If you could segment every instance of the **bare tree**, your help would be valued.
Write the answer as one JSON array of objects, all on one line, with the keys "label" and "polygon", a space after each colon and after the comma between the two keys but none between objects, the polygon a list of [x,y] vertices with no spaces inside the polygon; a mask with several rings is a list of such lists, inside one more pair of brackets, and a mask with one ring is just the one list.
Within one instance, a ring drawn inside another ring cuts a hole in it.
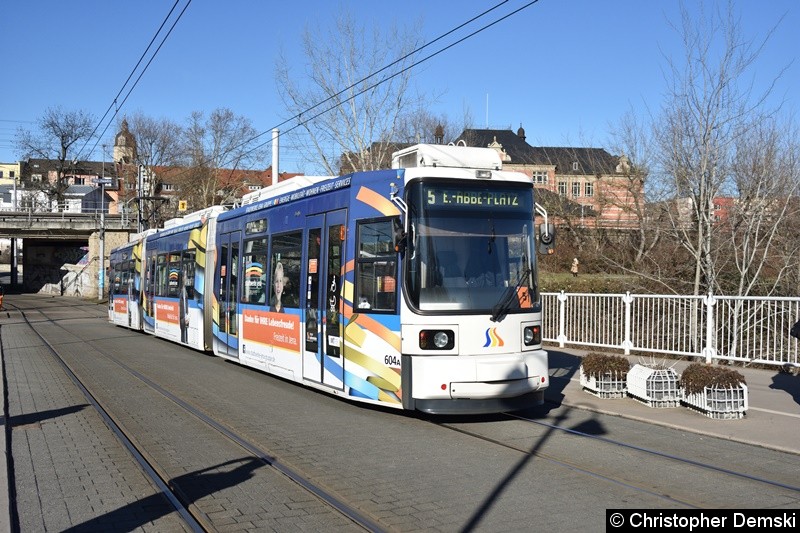
[{"label": "bare tree", "polygon": [[180,161],[182,152],[183,129],[180,125],[169,119],[154,119],[141,113],[136,113],[130,117],[130,128],[136,140],[137,153],[135,162],[149,167],[177,165]]},{"label": "bare tree", "polygon": [[[598,202],[601,208],[610,206],[622,211],[635,221],[630,242],[632,249],[631,268],[635,269],[639,268],[650,250],[658,243],[660,237],[659,224],[653,224],[652,211],[647,209],[648,202],[646,185],[654,163],[653,145],[649,127],[631,111],[625,114],[613,130],[612,137],[614,144],[613,152],[621,155],[624,159],[618,170],[618,179],[625,184],[621,188],[623,198],[619,198],[620,195],[603,195],[601,190],[597,192],[601,195]],[[660,199],[657,192],[651,189],[649,201]]]},{"label": "bare tree", "polygon": [[56,178],[54,182],[42,181],[40,186],[50,199],[56,201],[59,205],[64,203],[64,193],[69,185],[68,179],[77,163],[76,159],[82,146],[91,139],[95,120],[92,115],[84,111],[65,111],[59,106],[48,108],[42,117],[37,120],[37,131],[19,128],[15,142],[16,148],[22,159],[38,158],[56,162]]},{"label": "bare tree", "polygon": [[616,186],[608,193],[606,187],[596,187],[595,194],[600,212],[611,210],[618,213],[627,224],[614,224],[611,229],[599,224],[594,233],[597,254],[611,270],[635,276],[642,290],[652,290],[678,292],[683,289],[680,280],[685,278],[684,266],[685,252],[677,248],[674,240],[664,239],[672,218],[669,211],[674,204],[668,200],[674,197],[674,190],[665,186],[665,180],[652,179],[657,163],[652,123],[631,110],[612,126],[609,141],[613,153],[620,154],[620,162],[617,166],[614,178]]},{"label": "bare tree", "polygon": [[263,163],[263,150],[253,149],[253,140],[259,136],[248,118],[236,115],[229,109],[223,108],[212,111],[207,120],[202,112],[194,112],[189,119],[189,124],[185,131],[185,142],[183,150],[184,164],[192,169],[181,174],[177,184],[183,197],[187,199],[191,208],[197,209],[218,204],[231,202],[244,184],[237,184],[230,179],[232,171],[239,169],[249,169],[259,163]]},{"label": "bare tree", "polygon": [[[713,221],[714,199],[733,190],[732,167],[738,141],[746,130],[755,114],[770,115],[765,109],[765,101],[776,81],[760,94],[754,94],[746,79],[770,35],[771,31],[761,41],[754,43],[743,38],[739,20],[734,17],[732,4],[725,13],[702,11],[698,19],[682,5],[679,32],[683,39],[685,54],[683,62],[668,62],[671,85],[655,130],[658,144],[660,164],[676,199],[689,198],[691,217],[671,217],[672,236],[690,253],[694,266],[692,287],[694,295],[717,289],[718,258],[714,252],[715,234],[719,228]],[[681,210],[667,210],[666,213],[677,214]]]},{"label": "bare tree", "polygon": [[[153,220],[156,225],[163,218],[174,215],[176,206],[172,206],[170,212],[162,216],[162,211],[166,207],[165,203],[154,199],[164,177],[155,170],[174,167],[180,163],[183,138],[183,131],[180,125],[168,119],[154,119],[139,112],[130,116],[130,129],[136,141],[136,165],[144,165],[149,175],[153,175],[155,179],[147,181],[147,190],[136,191],[136,195],[141,203],[140,214],[144,220]],[[133,166],[124,166],[119,174],[127,183],[135,183],[138,178],[137,168]],[[122,199],[129,202],[133,197]]]},{"label": "bare tree", "polygon": [[473,128],[474,121],[469,111],[465,110],[463,116],[459,119],[455,119],[444,114],[434,115],[423,102],[419,102],[420,106],[403,112],[398,118],[395,139],[400,142],[411,144],[422,143],[441,143],[446,144],[450,142],[466,130]]},{"label": "bare tree", "polygon": [[302,47],[307,61],[305,76],[299,76],[290,70],[290,61],[282,55],[276,63],[276,83],[291,117],[296,118],[297,128],[291,132],[294,142],[311,161],[316,161],[327,174],[337,174],[340,165],[356,170],[369,170],[377,168],[390,156],[399,131],[400,118],[404,112],[418,108],[420,97],[411,93],[409,67],[413,60],[412,52],[420,40],[418,30],[392,28],[385,32],[379,30],[385,25],[374,25],[372,31],[356,24],[349,12],[344,12],[326,32],[308,29],[303,34]]},{"label": "bare tree", "polygon": [[800,257],[800,245],[795,224],[799,213],[797,198],[800,182],[800,148],[796,142],[798,130],[790,121],[778,121],[757,115],[749,123],[745,133],[737,138],[731,172],[736,190],[736,202],[731,205],[719,228],[718,258],[729,260],[736,275],[727,280],[722,269],[728,265],[723,261],[717,260],[718,278],[721,284],[727,282],[721,289],[736,295],[783,293],[790,286],[785,281],[795,274]]}]

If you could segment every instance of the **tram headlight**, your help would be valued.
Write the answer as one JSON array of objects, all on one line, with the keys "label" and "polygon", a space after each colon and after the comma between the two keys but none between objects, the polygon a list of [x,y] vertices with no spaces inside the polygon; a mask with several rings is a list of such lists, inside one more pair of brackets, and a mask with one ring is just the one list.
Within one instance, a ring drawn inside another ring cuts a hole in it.
[{"label": "tram headlight", "polygon": [[451,350],[454,346],[454,334],[452,330],[421,330],[419,334],[419,345],[421,349],[428,350]]},{"label": "tram headlight", "polygon": [[439,349],[444,349],[450,342],[450,336],[446,332],[440,331],[434,335],[434,346]]},{"label": "tram headlight", "polygon": [[537,325],[532,326],[528,326],[524,327],[523,332],[523,341],[526,346],[530,346],[542,343],[541,342],[541,326]]}]

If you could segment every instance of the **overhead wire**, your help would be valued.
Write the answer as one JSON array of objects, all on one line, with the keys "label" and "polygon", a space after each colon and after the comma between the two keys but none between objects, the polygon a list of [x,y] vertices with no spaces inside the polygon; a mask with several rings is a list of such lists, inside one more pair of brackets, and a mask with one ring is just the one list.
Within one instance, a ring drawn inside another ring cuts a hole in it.
[{"label": "overhead wire", "polygon": [[[279,131],[278,136],[284,135],[298,128],[307,122],[329,112],[339,106],[352,100],[409,70],[433,58],[538,2],[534,0],[477,29],[465,36],[414,62],[345,98],[307,118],[308,113],[336,99],[348,91],[401,63],[504,5],[510,0],[504,0],[495,5],[379,69],[300,112],[268,129],[230,148],[228,154],[250,144],[270,132],[298,120],[295,125],[284,131]],[[124,99],[118,103],[119,98],[128,83],[133,76],[177,6],[181,0],[177,0],[167,15],[118,93],[92,133],[91,139],[116,103],[116,109],[111,119],[97,138],[89,153],[93,152],[97,145],[128,98],[189,6],[192,0],[188,1],[126,94]],[[247,155],[267,145],[269,140],[255,146],[240,155]],[[77,154],[81,155],[89,142],[88,140]]]},{"label": "overhead wire", "polygon": [[[533,0],[528,3],[461,38],[409,65],[371,85],[360,90],[352,95],[330,107],[293,126],[284,132],[280,132],[279,136],[289,132],[301,126],[303,122],[309,122],[341,105],[354,99],[405,72],[425,62],[472,37],[501,22],[538,2],[540,0]],[[336,97],[388,68],[387,66],[368,76],[356,83],[291,118],[284,121],[275,128],[285,125],[293,120],[300,119],[303,115]],[[505,3],[504,1],[467,22],[441,36],[415,51],[392,63],[389,66],[394,65],[411,55],[457,30]],[[254,151],[266,145],[268,141],[256,146],[247,153]],[[263,133],[251,140],[261,136]]]},{"label": "overhead wire", "polygon": [[[376,71],[369,74],[357,81],[304,110],[272,127],[230,148],[225,152],[228,154],[250,144],[270,132],[300,118],[304,115],[335,99],[351,89],[415,55],[450,35],[493,11],[509,1],[504,0],[444,33],[432,40],[395,60]],[[312,119],[330,111],[342,103],[348,102],[367,91],[380,85],[413,67],[416,64],[412,65],[374,84],[362,91],[313,116]],[[506,16],[456,42],[458,43],[506,18],[511,15]],[[268,140],[241,154],[247,155],[267,145]],[[295,129],[300,126],[302,122],[284,132],[279,132],[278,137]],[[427,57],[423,61],[432,57],[453,46],[453,44]],[[211,159],[206,159],[201,164],[211,163]],[[173,177],[178,177],[184,173],[179,172]],[[235,169],[231,169],[231,176],[235,170]],[[539,0],[535,0],[525,7]],[[520,8],[514,12],[519,11],[524,8]],[[224,160],[225,153],[221,156]]]},{"label": "overhead wire", "polygon": [[[228,154],[249,144],[266,134],[296,120],[301,120],[303,116],[347,92],[368,80],[409,58],[493,11],[509,1],[504,0],[499,3],[455,27],[423,45],[392,62],[306,109],[228,150]],[[332,110],[341,105],[354,99],[418,65],[427,61],[449,49],[499,23],[538,2],[540,0],[533,0],[519,8],[489,23],[467,35],[415,62],[401,69],[346,98],[300,122],[284,131],[279,131],[278,138],[300,127],[303,123],[316,118]],[[240,155],[247,155],[267,145],[271,139],[259,144]],[[181,175],[183,173],[177,173],[176,177]]]},{"label": "overhead wire", "polygon": [[343,94],[349,90],[372,78],[411,57],[437,42],[443,39],[508,2],[510,0],[504,0],[499,3],[430,41],[397,59],[374,72],[369,74],[357,81],[304,110],[278,124],[269,130],[267,130],[240,144],[236,148],[242,145],[251,142],[268,133],[273,129],[278,128],[294,120],[299,119],[302,115],[311,111]]},{"label": "overhead wire", "polygon": [[159,35],[177,7],[181,0],[176,0],[172,7],[151,39],[148,45],[133,68],[101,119],[77,154],[76,159],[79,159],[84,150],[89,143],[112,109],[116,107],[115,112],[101,133],[88,153],[93,153],[100,139],[105,133],[118,113],[120,109],[130,95],[133,90],[138,84],[144,74],[185,12],[192,0],[188,0],[178,16],[154,52],[125,96],[122,102],[118,103],[119,98],[134,75],[156,40]]},{"label": "overhead wire", "polygon": [[[0,125],[0,149],[11,149],[15,148],[15,137],[16,127]],[[4,123],[33,124],[33,121],[29,121],[9,119],[0,119],[0,124]]]},{"label": "overhead wire", "polygon": [[[306,109],[262,132],[230,148],[227,153],[230,153],[253,142],[268,133],[302,117],[302,116],[335,99],[350,90],[396,65],[415,55],[439,41],[454,33],[498,8],[510,0],[504,0],[417,48],[344,88]],[[312,119],[328,112],[360,95],[366,91],[362,91],[351,97],[342,101],[320,113],[312,117]],[[271,141],[266,141],[239,155],[243,156],[251,153],[267,145]],[[369,88],[374,88],[408,69],[404,69]],[[302,121],[295,126],[284,132],[279,132],[278,137],[299,127]],[[230,175],[234,174],[232,169]],[[211,162],[208,160],[203,163]]]}]

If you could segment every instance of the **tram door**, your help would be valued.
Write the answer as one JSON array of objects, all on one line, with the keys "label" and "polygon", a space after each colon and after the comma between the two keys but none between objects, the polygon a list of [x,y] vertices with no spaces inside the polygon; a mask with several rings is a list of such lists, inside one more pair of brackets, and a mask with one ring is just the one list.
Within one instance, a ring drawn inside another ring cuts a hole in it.
[{"label": "tram door", "polygon": [[343,309],[342,294],[346,228],[346,210],[308,217],[306,225],[307,246],[306,269],[305,338],[303,376],[308,379],[340,389],[344,388],[343,328],[342,317]]},{"label": "tram door", "polygon": [[149,333],[154,333],[155,305],[154,305],[156,290],[156,282],[155,278],[157,266],[157,256],[155,250],[148,250],[146,254],[147,260],[147,265],[145,275],[144,286],[145,294],[144,311],[146,318],[143,325],[143,329]]},{"label": "tram door", "polygon": [[237,231],[222,235],[219,244],[219,303],[216,317],[219,329],[219,337],[221,342],[220,353],[235,357],[238,357],[238,281],[239,248],[240,232]]}]

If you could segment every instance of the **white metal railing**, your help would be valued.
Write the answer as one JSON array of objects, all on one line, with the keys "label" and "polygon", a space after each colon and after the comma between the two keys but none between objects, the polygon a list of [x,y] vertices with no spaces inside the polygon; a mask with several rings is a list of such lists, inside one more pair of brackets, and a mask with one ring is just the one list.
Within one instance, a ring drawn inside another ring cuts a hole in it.
[{"label": "white metal railing", "polygon": [[768,364],[800,366],[800,343],[789,335],[790,328],[800,317],[800,297],[752,297],[702,296],[566,293],[557,293],[542,293],[544,340],[563,347],[568,344],[618,349],[627,354],[634,352],[669,354],[702,357],[709,361],[716,359]]}]

